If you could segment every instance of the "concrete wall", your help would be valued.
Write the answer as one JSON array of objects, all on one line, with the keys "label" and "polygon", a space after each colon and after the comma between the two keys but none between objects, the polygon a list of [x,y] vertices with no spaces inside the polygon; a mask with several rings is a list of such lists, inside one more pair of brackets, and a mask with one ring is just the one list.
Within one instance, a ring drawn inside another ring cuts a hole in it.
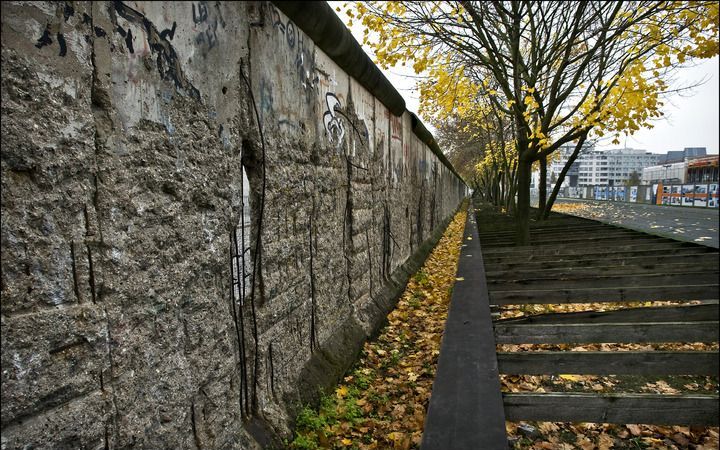
[{"label": "concrete wall", "polygon": [[396,116],[322,52],[296,25],[268,2],[6,2],[2,9],[2,448],[266,448],[287,431],[298,405],[313,400],[318,388],[334,382],[353,361],[363,341],[378,328],[410,272],[416,268],[465,194],[465,187],[413,133],[410,114]]}]

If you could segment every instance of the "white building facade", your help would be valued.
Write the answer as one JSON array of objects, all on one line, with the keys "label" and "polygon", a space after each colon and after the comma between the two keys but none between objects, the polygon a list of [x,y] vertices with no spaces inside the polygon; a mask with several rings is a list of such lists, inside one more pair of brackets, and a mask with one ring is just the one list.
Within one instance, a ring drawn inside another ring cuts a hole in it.
[{"label": "white building facade", "polygon": [[640,177],[645,167],[656,165],[660,156],[641,149],[623,148],[624,149],[596,150],[586,152],[579,157],[579,169],[578,186],[622,186],[629,180],[634,172]]},{"label": "white building facade", "polygon": [[687,161],[680,161],[682,162],[677,162],[652,166],[644,168],[642,172],[642,184],[651,184],[661,182],[668,184],[682,184],[686,182],[686,178],[688,163]]},{"label": "white building facade", "polygon": [[[548,192],[554,188],[556,182],[559,178],[559,176],[575,149],[575,144],[567,144],[560,147],[553,155],[555,157],[552,161],[548,163],[547,170],[547,182]],[[573,187],[578,187],[579,169],[579,159],[576,159],[575,163],[571,166],[566,175],[561,186],[563,188]],[[537,189],[539,182],[540,172],[538,170],[533,171],[531,184],[532,188]],[[595,145],[587,143],[583,145],[580,155],[593,151]]]}]

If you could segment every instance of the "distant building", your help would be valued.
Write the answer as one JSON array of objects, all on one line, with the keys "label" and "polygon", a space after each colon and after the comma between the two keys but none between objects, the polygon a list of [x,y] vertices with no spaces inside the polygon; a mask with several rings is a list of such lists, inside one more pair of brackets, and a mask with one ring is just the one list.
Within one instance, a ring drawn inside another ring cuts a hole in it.
[{"label": "distant building", "polygon": [[[655,165],[643,169],[642,180],[642,184],[652,184],[656,183],[671,184],[700,183],[718,182],[718,155],[697,155],[686,157],[679,161]],[[706,153],[703,147],[701,152]]]},{"label": "distant building", "polygon": [[643,169],[641,183],[647,185],[661,182],[665,184],[681,184],[685,183],[687,176],[687,161],[681,161],[679,162],[667,163],[650,166]]},{"label": "distant building", "polygon": [[687,147],[680,151],[668,151],[665,155],[661,155],[657,163],[658,164],[664,164],[675,163],[684,161],[689,158],[699,157],[707,155],[706,147]]},{"label": "distant building", "polygon": [[[548,193],[554,188],[556,182],[559,178],[559,176],[575,149],[575,144],[567,144],[560,147],[554,155],[557,158],[548,164],[547,171],[547,180]],[[561,186],[564,188],[569,187],[578,187],[579,171],[580,164],[578,158],[568,171]],[[539,171],[535,170],[532,175],[531,188],[537,188],[539,181]],[[590,143],[585,143],[581,150],[580,155],[592,151],[595,147]]]},{"label": "distant building", "polygon": [[711,155],[709,156],[693,158],[688,160],[688,167],[687,182],[692,183],[718,183],[720,180],[719,165],[720,167],[720,157],[717,155]]},{"label": "distant building", "polygon": [[578,186],[620,186],[630,179],[633,173],[641,175],[645,167],[656,165],[660,155],[639,149],[623,148],[624,149],[594,150],[581,155],[579,159],[579,171]]}]

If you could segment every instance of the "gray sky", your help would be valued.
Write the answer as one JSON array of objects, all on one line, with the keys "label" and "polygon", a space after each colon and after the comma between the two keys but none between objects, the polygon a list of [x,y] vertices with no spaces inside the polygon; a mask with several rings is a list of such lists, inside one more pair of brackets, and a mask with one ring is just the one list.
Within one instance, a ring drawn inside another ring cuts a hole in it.
[{"label": "gray sky", "polygon": [[[720,105],[720,78],[719,71],[720,61],[718,57],[707,60],[697,60],[695,66],[686,68],[678,72],[676,86],[689,86],[705,80],[702,85],[681,94],[674,94],[668,97],[663,108],[664,117],[654,123],[654,129],[643,129],[628,137],[626,141],[622,138],[619,146],[610,143],[611,138],[599,143],[595,147],[601,149],[616,148],[624,146],[647,150],[654,153],[665,153],[671,150],[681,150],[686,147],[706,147],[709,154],[717,154],[720,147],[719,115]],[[388,70],[382,70],[385,75],[405,99],[407,109],[417,113],[419,102],[419,93],[414,90],[415,79],[413,69],[399,66]],[[362,44],[363,26],[355,20],[351,31],[358,42]],[[345,24],[348,18],[344,15],[343,1],[331,1],[327,3],[334,9],[340,5],[342,11],[337,13]],[[372,58],[372,53],[368,47],[363,47]]]},{"label": "gray sky", "polygon": [[674,95],[667,100],[662,110],[665,115],[663,119],[655,123],[653,129],[643,129],[627,139],[627,147],[646,149],[655,153],[664,153],[669,150],[680,150],[685,147],[707,147],[708,153],[718,154],[719,144],[719,111],[720,107],[719,74],[719,58],[715,57],[708,60],[701,60],[697,62],[697,66],[683,69],[677,75],[678,83],[685,85],[691,85],[703,80],[707,80],[704,84],[685,93]]}]

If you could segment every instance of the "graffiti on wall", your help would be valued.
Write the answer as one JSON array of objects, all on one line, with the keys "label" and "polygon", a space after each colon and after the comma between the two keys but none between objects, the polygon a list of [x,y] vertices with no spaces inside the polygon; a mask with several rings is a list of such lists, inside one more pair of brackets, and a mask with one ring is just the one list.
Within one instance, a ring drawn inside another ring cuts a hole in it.
[{"label": "graffiti on wall", "polygon": [[326,101],[327,109],[323,116],[323,121],[330,143],[336,145],[342,142],[345,132],[344,127],[340,115],[337,114],[336,108],[341,108],[341,104],[337,97],[332,93],[326,93]]},{"label": "graffiti on wall", "polygon": [[[59,48],[58,56],[65,57],[67,54],[67,45],[65,37],[62,31],[63,23],[59,21],[51,27],[51,23],[47,23],[45,28],[35,44],[36,48],[40,49],[44,47],[53,45],[53,41],[52,36],[55,27],[57,31],[54,35]],[[68,22],[70,17],[74,16],[75,12],[74,8],[67,2],[63,5],[58,7],[57,17],[59,18],[59,9],[62,8],[62,15],[64,19],[64,22]],[[84,20],[83,23],[87,23]]]},{"label": "graffiti on wall", "polygon": [[[35,45],[36,48],[41,48],[45,46],[52,45],[53,41],[50,35],[50,25],[48,24],[44,30],[43,34],[40,37]],[[59,48],[59,56],[65,57],[67,53],[67,47],[65,39],[63,33],[59,32],[55,34]]]},{"label": "graffiti on wall", "polygon": [[316,90],[319,80],[317,75],[314,55],[310,48],[306,45],[306,37],[290,19],[283,20],[278,10],[273,5],[267,2],[268,13],[272,27],[284,37],[285,43],[292,53],[294,51],[294,59],[293,63],[296,74],[302,87],[308,95],[306,97],[308,101],[313,98],[312,94]]},{"label": "graffiti on wall", "polygon": [[225,28],[226,24],[219,6],[216,2],[214,8],[214,13],[208,6],[208,1],[201,1],[197,3],[192,3],[191,8],[192,18],[194,25],[193,30],[198,33],[195,37],[194,41],[196,45],[203,47],[206,51],[202,53],[205,57],[207,52],[218,45],[218,36],[217,34],[218,26]]},{"label": "graffiti on wall", "polygon": [[[177,89],[185,92],[193,98],[200,99],[200,93],[192,84],[184,73],[178,54],[168,39],[172,39],[175,31],[169,30],[159,31],[153,23],[142,13],[120,2],[114,2],[114,12],[128,22],[144,30],[149,47],[153,55],[157,55],[156,62],[157,69],[162,79],[174,82]],[[133,52],[131,34],[123,29],[129,50]],[[121,27],[117,26],[117,30],[122,36]]]}]

